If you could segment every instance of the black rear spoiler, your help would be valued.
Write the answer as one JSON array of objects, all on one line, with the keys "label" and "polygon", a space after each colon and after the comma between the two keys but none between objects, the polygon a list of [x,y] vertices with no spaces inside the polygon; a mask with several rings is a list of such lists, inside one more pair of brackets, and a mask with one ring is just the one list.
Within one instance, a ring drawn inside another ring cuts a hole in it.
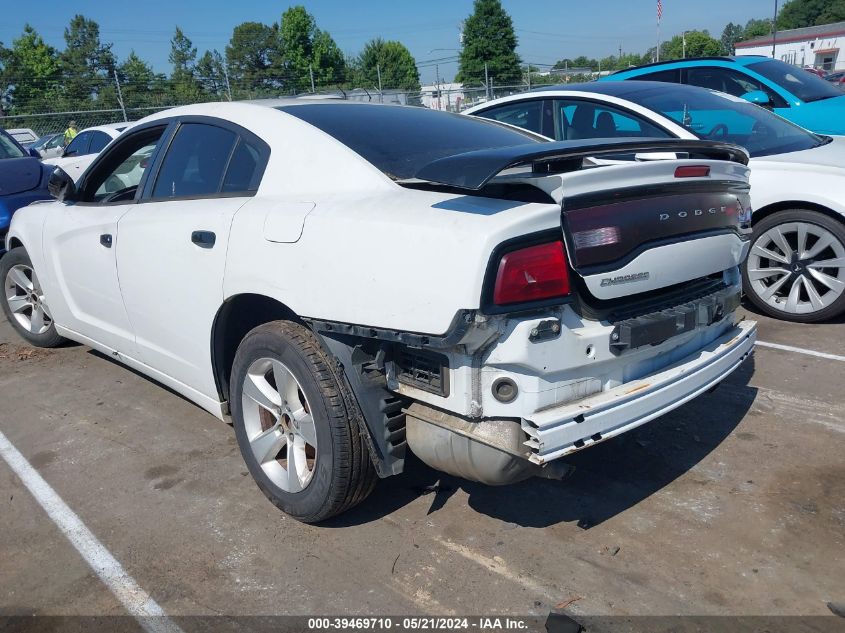
[{"label": "black rear spoiler", "polygon": [[588,139],[576,141],[537,143],[479,150],[441,158],[422,167],[415,175],[416,179],[468,190],[479,190],[498,174],[506,169],[529,165],[538,173],[564,173],[581,169],[584,158],[624,154],[631,154],[652,152],[683,153],[692,159],[722,160],[748,165],[749,155],[741,147],[727,143],[700,140],[660,139],[624,139]]}]

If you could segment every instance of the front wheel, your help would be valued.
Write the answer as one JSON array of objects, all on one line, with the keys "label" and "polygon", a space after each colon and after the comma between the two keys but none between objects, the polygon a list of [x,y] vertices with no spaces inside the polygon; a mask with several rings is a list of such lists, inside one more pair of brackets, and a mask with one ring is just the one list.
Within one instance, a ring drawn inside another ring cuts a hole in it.
[{"label": "front wheel", "polygon": [[248,334],[238,348],[231,376],[232,415],[238,444],[250,472],[261,490],[279,508],[296,519],[308,523],[316,523],[341,513],[363,500],[374,487],[376,476],[367,448],[360,434],[356,418],[361,415],[351,394],[347,394],[335,367],[312,333],[302,325],[280,320],[257,327]]},{"label": "front wheel", "polygon": [[46,348],[56,347],[66,341],[58,334],[38,278],[28,254],[21,246],[6,253],[0,260],[0,279],[3,283],[2,308],[5,316],[21,337],[34,346]]},{"label": "front wheel", "polygon": [[769,316],[791,321],[809,323],[830,319],[845,311],[845,224],[816,211],[789,210],[772,214],[755,225],[749,255],[743,267],[743,284],[748,297],[756,307]]}]

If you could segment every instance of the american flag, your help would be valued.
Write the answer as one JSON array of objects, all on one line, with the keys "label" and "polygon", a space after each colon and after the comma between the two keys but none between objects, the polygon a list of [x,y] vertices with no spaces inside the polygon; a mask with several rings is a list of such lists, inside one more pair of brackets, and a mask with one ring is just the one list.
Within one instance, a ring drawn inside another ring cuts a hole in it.
[{"label": "american flag", "polygon": [[663,9],[663,7],[662,0],[657,0],[657,16],[658,22],[662,19]]}]

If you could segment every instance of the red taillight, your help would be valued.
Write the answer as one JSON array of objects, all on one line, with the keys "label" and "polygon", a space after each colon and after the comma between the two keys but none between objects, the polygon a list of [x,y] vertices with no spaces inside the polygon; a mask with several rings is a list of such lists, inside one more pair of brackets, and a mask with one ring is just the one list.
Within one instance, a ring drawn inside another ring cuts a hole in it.
[{"label": "red taillight", "polygon": [[558,241],[522,249],[505,254],[500,261],[494,291],[494,304],[503,305],[541,300],[565,296],[570,292],[569,275],[562,241]]},{"label": "red taillight", "polygon": [[710,175],[710,167],[705,165],[703,166],[691,165],[693,166],[681,166],[676,168],[675,173],[675,178],[707,177]]}]

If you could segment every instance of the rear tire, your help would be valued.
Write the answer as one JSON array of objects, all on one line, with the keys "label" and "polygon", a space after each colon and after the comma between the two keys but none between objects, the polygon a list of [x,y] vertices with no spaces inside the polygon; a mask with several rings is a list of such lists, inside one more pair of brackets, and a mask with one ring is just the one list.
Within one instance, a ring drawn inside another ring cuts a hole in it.
[{"label": "rear tire", "polygon": [[31,261],[24,248],[18,247],[4,254],[0,260],[0,287],[3,313],[18,334],[30,344],[42,348],[52,348],[63,344],[66,340],[58,334],[47,303]]},{"label": "rear tire", "polygon": [[297,520],[307,523],[317,523],[346,511],[367,497],[375,485],[377,478],[368,450],[361,436],[357,419],[361,414],[351,395],[346,392],[339,371],[311,332],[304,326],[289,321],[277,321],[257,327],[244,338],[237,351],[231,375],[231,410],[237,441],[246,464],[258,486],[273,504]]},{"label": "rear tire", "polygon": [[787,210],[772,214],[755,225],[748,257],[742,267],[744,290],[750,301],[763,313],[775,318],[797,322],[810,323],[831,319],[845,311],[845,224],[817,211],[801,210]]}]

